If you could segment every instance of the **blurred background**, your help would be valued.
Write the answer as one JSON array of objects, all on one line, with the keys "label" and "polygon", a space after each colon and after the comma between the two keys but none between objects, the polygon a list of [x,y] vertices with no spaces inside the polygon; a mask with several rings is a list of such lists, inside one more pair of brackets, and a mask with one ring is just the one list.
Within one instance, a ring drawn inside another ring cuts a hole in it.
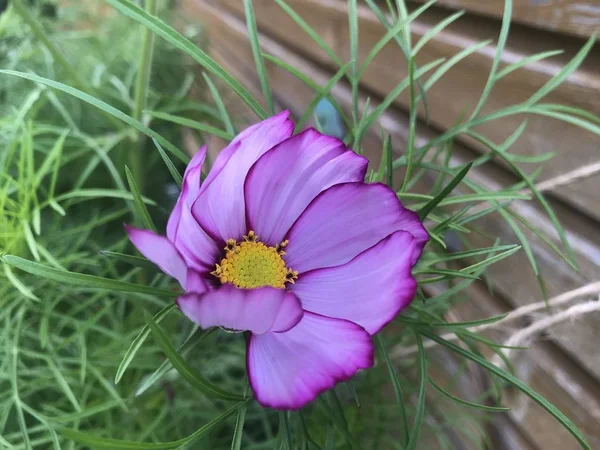
[{"label": "blurred background", "polygon": [[[22,185],[6,184],[4,194],[24,191],[17,200],[5,202],[0,224],[0,251],[28,256],[55,266],[107,276],[124,262],[90,257],[102,250],[121,252],[127,244],[118,227],[129,212],[128,205],[105,200],[113,186],[125,187],[123,169],[132,146],[148,155],[142,162],[143,192],[158,205],[159,228],[179,193],[152,142],[114,124],[115,119],[90,105],[21,78],[0,76],[0,164],[20,171]],[[0,428],[6,448],[61,448],[28,403],[42,403],[52,415],[81,409],[81,398],[109,398],[112,403],[92,403],[103,418],[96,432],[109,436],[124,417],[115,410],[126,410],[132,439],[174,440],[216,414],[212,404],[195,404],[180,387],[172,410],[157,406],[165,395],[172,397],[170,378],[162,383],[154,396],[124,402],[139,387],[139,380],[164,360],[156,346],[142,349],[119,385],[113,383],[114,374],[136,333],[130,331],[142,322],[124,304],[125,295],[115,294],[99,301],[86,290],[66,293],[44,281],[22,279],[5,266],[2,282],[5,353]],[[35,74],[82,89],[138,119],[191,155],[206,142],[213,158],[230,137],[230,130],[218,129],[219,111],[210,94],[217,88],[238,129],[256,120],[252,112],[216,80],[208,79],[198,66],[161,39],[156,39],[148,99],[142,111],[133,95],[140,50],[140,30],[102,1],[0,0],[0,68]],[[447,321],[471,321],[518,310],[515,319],[500,327],[491,327],[482,334],[496,342],[505,342],[530,324],[582,303],[600,300],[600,134],[545,117],[527,116],[528,127],[510,147],[516,159],[532,175],[563,226],[579,270],[555,254],[562,238],[541,206],[531,202],[512,202],[512,219],[530,246],[489,268],[484,278],[471,283],[445,315]],[[501,29],[503,0],[440,0],[411,23],[413,40],[432,34],[414,61],[420,65],[484,44],[449,71],[427,94],[427,109],[419,106],[416,127],[419,146],[437,137],[476,107],[494,60],[495,42]],[[600,448],[600,311],[563,317],[515,341],[529,348],[510,354],[513,372],[560,409],[581,429],[593,448]],[[491,92],[483,114],[523,102],[558,73],[600,28],[600,0],[515,0],[511,29],[500,67],[537,54],[561,50],[502,77]],[[528,397],[510,387],[503,392],[503,405],[512,408],[506,414],[464,413],[435,390],[427,390],[428,414],[418,449],[569,450],[579,448],[567,431]],[[175,0],[158,2],[157,12],[187,37],[194,40],[259,99],[261,92],[241,0]],[[275,0],[253,0],[261,48],[320,85],[328,84],[339,68]],[[350,59],[348,8],[346,0],[287,0],[287,4],[345,61]],[[437,348],[429,349],[430,378],[462,398],[475,401],[494,387],[481,369]],[[361,78],[360,104],[376,108],[408,73],[408,65],[400,47],[390,42],[379,52]],[[548,95],[547,101],[600,114],[600,47],[596,44],[582,66]],[[409,131],[409,96],[404,94],[395,98],[363,140],[363,152],[374,162],[380,161],[383,131],[391,135],[395,154],[403,154]],[[281,65],[265,60],[277,109],[288,109],[299,118],[314,98],[314,90]],[[491,246],[497,237],[505,244],[524,242],[506,222],[488,214],[476,221],[476,232],[460,237],[449,234],[446,241],[453,250]],[[491,191],[501,191],[519,182],[508,162],[495,161],[473,168],[468,177]],[[367,2],[358,2],[359,61],[387,32]],[[489,150],[477,139],[462,135],[453,140],[447,163],[454,167],[477,158]],[[230,342],[227,337],[215,341],[202,363],[214,373],[235,379],[241,367],[236,361],[214,359]],[[480,125],[477,130],[495,142],[504,142],[525,118],[515,115]],[[321,102],[311,123],[343,138],[344,126],[333,108]],[[400,373],[405,366],[407,382],[417,383],[407,362],[415,351],[400,345],[392,355]],[[345,110],[352,108],[351,85],[341,81],[330,91]],[[270,434],[269,412],[249,411],[249,424]],[[45,176],[53,179],[51,188],[38,197],[25,194]],[[194,448],[218,448],[232,433],[227,430]],[[438,181],[426,171],[414,187],[425,194]],[[78,366],[68,357],[47,358],[77,344]],[[438,33],[435,26],[460,10],[466,13]],[[437,296],[451,286],[435,284],[425,286],[425,295]],[[394,422],[386,421],[379,432],[395,436]],[[53,302],[39,306],[39,292],[53,297]],[[51,158],[22,157],[26,148]],[[30,332],[14,336],[7,331],[17,325]],[[426,2],[406,2],[410,13]],[[25,347],[18,362],[10,349]],[[71,425],[85,416],[64,418]],[[40,234],[40,223],[54,223]],[[82,317],[83,303],[93,309]],[[383,442],[372,448],[395,448]],[[67,209],[69,224],[60,218]],[[386,1],[371,2],[385,9]],[[22,384],[16,389],[17,370]],[[382,394],[392,396],[391,385]]]}]

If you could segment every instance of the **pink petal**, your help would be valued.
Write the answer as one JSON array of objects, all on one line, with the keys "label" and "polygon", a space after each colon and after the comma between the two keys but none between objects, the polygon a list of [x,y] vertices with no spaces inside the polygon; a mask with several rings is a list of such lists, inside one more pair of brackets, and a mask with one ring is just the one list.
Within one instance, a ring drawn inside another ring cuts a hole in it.
[{"label": "pink petal", "polygon": [[189,209],[196,198],[198,194],[200,186],[200,181],[202,166],[206,156],[206,146],[203,146],[193,157],[188,165],[184,174],[181,192],[175,207],[170,216],[167,225],[167,237],[173,242],[179,225],[181,214],[181,210],[185,204]]},{"label": "pink petal", "polygon": [[309,129],[284,141],[263,155],[252,167],[246,179],[245,188],[246,209],[248,228],[254,230],[262,241],[274,246],[282,241],[289,228],[302,213],[308,204],[322,191],[333,185],[344,182],[363,181],[366,172],[368,161],[350,150],[338,139],[324,135],[313,129]]},{"label": "pink petal", "polygon": [[[241,134],[224,150],[225,156],[211,172],[202,187],[200,195],[192,207],[193,215],[204,230],[212,237],[217,240],[225,241],[230,238],[239,239],[247,232],[243,188],[247,173],[256,160],[272,147],[291,136],[294,126],[293,122],[288,119],[288,111],[270,118],[252,127]],[[233,145],[236,149],[229,149]]]},{"label": "pink petal", "polygon": [[185,289],[188,293],[202,294],[210,290],[210,286],[206,280],[206,276],[190,268],[187,272],[187,277]]},{"label": "pink petal", "polygon": [[415,239],[409,232],[397,231],[362,253],[344,265],[311,271],[301,275],[294,285],[289,288],[299,297],[305,310],[327,316],[349,320],[363,327],[372,335],[376,333],[396,316],[398,312],[409,304],[416,294],[417,284],[411,273],[412,266],[411,259],[416,243]]},{"label": "pink petal", "polygon": [[206,155],[206,145],[192,158],[185,172],[180,196],[167,224],[167,236],[183,257],[187,265],[199,271],[207,271],[212,269],[220,253],[220,249],[196,222],[191,213],[191,207],[199,194],[202,165]]},{"label": "pink petal", "polygon": [[188,269],[183,259],[172,243],[165,237],[157,234],[149,230],[137,228],[125,225],[126,231],[130,240],[142,255],[155,264],[166,274],[178,280],[181,286],[185,288],[187,279],[187,273]]},{"label": "pink petal", "polygon": [[338,382],[350,379],[359,370],[373,366],[373,345],[369,334],[359,326],[349,321],[325,317],[306,311],[301,321],[292,329],[284,333],[269,333],[258,336],[252,335],[249,340],[247,354],[247,364],[249,380],[256,399],[263,406],[281,409],[295,409],[300,408],[314,399],[322,392],[331,388]]},{"label": "pink petal", "polygon": [[[301,273],[318,268],[330,267],[344,264],[395,231],[410,229],[421,231],[422,227],[414,213],[404,208],[393,191],[383,184],[346,183],[330,187],[315,198],[292,227],[287,236],[289,243],[286,249],[287,254],[284,258],[288,267]],[[411,254],[411,259],[414,263],[420,254],[422,247]]]},{"label": "pink petal", "polygon": [[229,285],[225,285],[220,288],[201,295],[187,294],[178,298],[178,306],[185,315],[203,328],[218,326],[241,331],[247,330],[257,335],[269,332],[281,332],[290,330],[301,320],[303,313],[301,305],[296,296],[282,289],[267,287],[249,290],[239,289]]}]

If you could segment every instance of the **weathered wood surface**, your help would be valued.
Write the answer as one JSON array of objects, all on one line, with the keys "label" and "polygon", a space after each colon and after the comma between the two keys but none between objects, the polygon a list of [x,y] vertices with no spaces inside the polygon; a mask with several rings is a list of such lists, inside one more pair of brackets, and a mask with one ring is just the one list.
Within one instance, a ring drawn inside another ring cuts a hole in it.
[{"label": "weathered wood surface", "polygon": [[[534,253],[538,259],[540,269],[545,275],[549,295],[555,295],[590,282],[600,279],[600,237],[597,232],[598,225],[568,208],[555,204],[555,209],[569,230],[569,236],[580,265],[580,273],[576,273],[555,255],[538,239],[526,233],[532,240]],[[219,36],[219,40],[213,40],[213,50],[227,56],[238,64],[239,72],[246,83],[255,78],[251,52],[245,33],[245,24],[237,18],[210,5],[199,3],[189,3],[187,12],[204,19],[207,31],[213,36]],[[489,274],[496,289],[517,306],[540,300],[541,293],[524,254],[520,253],[491,267]],[[589,326],[569,325],[552,330],[552,335],[586,367],[600,378],[600,355],[595,350],[596,324],[600,323],[600,314],[588,318]],[[273,90],[280,93],[279,98],[283,106],[299,112],[311,102],[313,92],[292,75],[273,64],[268,64],[267,69]],[[323,86],[332,75],[318,68],[310,61],[290,52],[276,42],[263,36],[261,42],[265,50],[310,75],[315,82]],[[407,116],[400,111],[388,111],[380,120],[380,126],[392,135],[395,148],[400,153],[407,138]],[[515,177],[499,168],[482,167],[471,172],[471,178],[493,190],[498,190],[517,181]],[[543,231],[551,235],[553,228],[540,209],[532,203],[518,202],[515,206],[515,211],[532,221]],[[515,242],[515,238],[500,219],[495,217],[479,221],[478,226],[506,242]],[[476,154],[457,143],[454,147],[454,159],[457,164],[473,159]],[[421,145],[436,136],[435,132],[421,124],[418,129],[417,144]],[[350,95],[346,87],[339,85],[332,91],[342,104],[349,105]],[[491,245],[491,242],[473,241],[475,245]],[[375,151],[379,151],[381,145],[374,145]],[[372,100],[371,105],[376,107],[376,101]]]},{"label": "weathered wood surface", "polygon": [[[595,377],[600,378],[600,356],[597,351],[598,326],[600,322],[600,313],[552,330],[549,335],[554,343],[537,343],[526,354],[525,363],[519,358],[520,373],[535,388],[566,412],[588,436],[593,449],[600,446],[596,424],[600,422],[600,395]],[[583,215],[568,204],[551,202],[566,227],[581,268],[580,273],[576,274],[541,242],[530,234],[533,251],[546,278],[549,295],[555,295],[600,278],[600,241],[598,222]],[[255,92],[260,92],[244,23],[235,10],[231,13],[210,3],[192,0],[183,5],[188,17],[198,17],[212,39],[212,55]],[[497,296],[493,298],[482,291],[472,293],[472,308],[456,311],[458,320],[480,318],[541,299],[541,294],[524,255],[518,254],[492,268],[488,274]],[[504,449],[550,450],[577,448],[571,438],[534,404],[519,397],[508,396],[514,409],[509,419],[510,427],[516,427],[521,431],[510,435],[495,427],[494,432],[505,440]],[[324,85],[332,75],[332,67],[325,65],[314,55],[272,34],[277,40],[261,35],[262,49],[306,73],[318,84]],[[314,93],[295,77],[273,64],[266,65],[279,108],[289,108],[298,116],[311,100]],[[388,111],[380,120],[381,127],[392,135],[395,151],[402,152],[407,135],[407,116],[399,102],[397,109]],[[516,178],[503,168],[491,165],[472,171],[471,178],[491,189],[500,189],[515,182]],[[515,211],[531,220],[544,231],[552,235],[552,227],[539,208],[532,203],[519,202],[513,205]],[[508,242],[516,241],[499,218],[489,218],[477,222],[481,229]],[[467,144],[457,143],[454,150],[454,163],[459,164],[478,156]],[[364,149],[376,161],[381,148],[378,134],[366,136]],[[350,93],[347,86],[340,84],[331,92],[346,109],[350,103]],[[439,133],[420,122],[416,142],[421,145]],[[588,190],[591,198],[597,191],[593,182]],[[491,245],[473,238],[474,245]],[[574,200],[563,194],[563,198],[581,208]],[[370,105],[377,106],[376,92]],[[561,168],[557,163],[555,170],[560,172]],[[360,100],[364,106],[365,95]]]},{"label": "weathered wood surface", "polygon": [[[544,29],[588,37],[600,29],[600,1],[596,0],[513,0],[513,12],[512,17],[514,22],[525,24]],[[504,10],[504,0],[438,0],[438,4],[450,8],[459,10],[463,9],[472,12],[500,19]],[[412,0],[418,2],[424,2],[427,0]]]},{"label": "weathered wood surface", "polygon": [[[554,151],[558,154],[545,168],[540,180],[553,177],[599,160],[600,137],[573,126],[542,117],[517,115],[481,125],[476,129],[498,144],[505,139],[527,118],[528,128],[511,149],[515,153],[533,155]],[[498,82],[482,113],[488,113],[526,100],[564,66],[584,42],[543,33],[538,36],[527,30],[517,28],[512,30],[503,61],[504,64],[513,63],[528,55],[546,50],[565,49],[564,54],[529,66],[525,69],[513,72]],[[453,126],[461,116],[470,113],[476,104],[486,82],[496,47],[490,44],[464,60],[447,73],[427,94],[430,124],[442,130]],[[309,23],[343,61],[350,60],[346,1],[341,0],[288,0],[288,4]],[[331,60],[291,18],[271,0],[254,0],[259,30],[295,51],[328,68],[333,68]],[[491,20],[464,16],[424,46],[417,58],[417,63],[422,65],[440,58],[449,58],[475,43],[497,38],[499,25]],[[596,49],[585,64],[544,101],[580,107],[600,114],[600,49]],[[407,75],[407,64],[399,47],[392,43],[384,47],[364,74],[362,85],[374,95],[385,96]],[[599,176],[558,188],[554,193],[564,200],[572,203],[600,220],[600,198],[596,193]],[[363,6],[359,8],[360,30],[359,63],[383,35],[385,30],[367,7]],[[412,24],[413,40],[418,40],[449,14],[445,10],[431,9]],[[214,4],[239,16],[243,17],[243,4],[236,0],[214,0]],[[488,151],[482,144],[460,136],[460,141],[481,152]],[[396,104],[404,109],[408,109],[408,92],[397,98]],[[421,107],[421,118],[425,118]]]}]

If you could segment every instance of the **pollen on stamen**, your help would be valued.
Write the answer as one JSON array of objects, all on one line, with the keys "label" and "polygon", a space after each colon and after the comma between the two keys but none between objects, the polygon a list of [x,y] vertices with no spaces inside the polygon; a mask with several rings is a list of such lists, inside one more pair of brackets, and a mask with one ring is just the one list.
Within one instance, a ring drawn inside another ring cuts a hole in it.
[{"label": "pollen on stamen", "polygon": [[298,276],[298,272],[286,267],[285,262],[282,257],[285,253],[282,249],[288,244],[287,240],[272,248],[259,241],[254,231],[250,230],[247,235],[243,236],[243,240],[238,242],[234,239],[228,239],[224,248],[225,254],[219,263],[215,265],[215,269],[211,274],[217,278],[222,284],[229,283],[241,288],[249,289],[264,286],[270,286],[283,289],[286,283],[294,283]]}]

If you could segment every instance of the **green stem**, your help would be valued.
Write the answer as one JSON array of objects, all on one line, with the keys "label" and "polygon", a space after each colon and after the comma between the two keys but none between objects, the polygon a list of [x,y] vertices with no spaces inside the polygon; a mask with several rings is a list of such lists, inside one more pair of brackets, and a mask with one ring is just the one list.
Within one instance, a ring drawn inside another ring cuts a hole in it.
[{"label": "green stem", "polygon": [[[138,66],[138,70],[135,91],[135,100],[133,114],[134,119],[141,122],[143,112],[146,107],[150,81],[151,70],[153,59],[155,35],[149,28],[145,27],[142,33],[142,49]],[[130,151],[130,165],[134,178],[142,191],[143,181],[141,171],[141,165],[142,149],[144,140],[142,135],[138,132],[138,146]],[[152,16],[157,16],[157,0],[145,0],[145,11]]]}]

